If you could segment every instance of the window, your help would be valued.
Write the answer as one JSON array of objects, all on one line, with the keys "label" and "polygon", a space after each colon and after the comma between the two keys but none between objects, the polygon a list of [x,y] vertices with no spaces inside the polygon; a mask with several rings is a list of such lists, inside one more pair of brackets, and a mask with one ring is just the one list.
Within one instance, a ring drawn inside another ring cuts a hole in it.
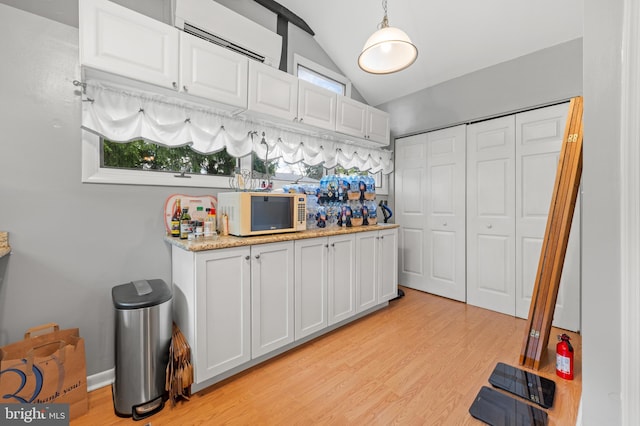
[{"label": "window", "polygon": [[237,159],[229,155],[225,150],[212,154],[202,154],[192,150],[189,146],[173,147],[167,147],[139,140],[126,143],[120,143],[102,139],[102,167],[121,169],[135,169],[151,171],[191,174],[231,176],[238,165]]},{"label": "window", "polygon": [[298,65],[297,71],[297,75],[299,79],[304,80],[321,87],[334,92],[340,95],[344,95],[346,89],[345,84],[329,78],[312,70],[301,65]]},{"label": "window", "polygon": [[351,97],[351,83],[346,77],[338,73],[311,61],[294,53],[294,65],[295,75],[300,79],[334,92],[340,95]]},{"label": "window", "polygon": [[88,183],[130,184],[212,188],[229,188],[229,178],[236,167],[250,169],[251,156],[240,158],[231,157],[224,151],[209,155],[204,155],[191,150],[188,146],[169,148],[139,141],[124,144],[104,141],[93,132],[82,131],[82,181]]}]

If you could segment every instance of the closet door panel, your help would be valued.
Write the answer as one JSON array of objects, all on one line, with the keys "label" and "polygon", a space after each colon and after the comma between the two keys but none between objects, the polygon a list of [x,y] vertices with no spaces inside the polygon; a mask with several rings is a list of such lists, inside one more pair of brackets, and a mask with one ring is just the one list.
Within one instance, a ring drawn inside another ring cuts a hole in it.
[{"label": "closet door panel", "polygon": [[467,303],[511,315],[515,315],[515,205],[514,158],[515,116],[508,116],[467,126]]},{"label": "closet door panel", "polygon": [[[568,110],[568,103],[521,113],[516,115],[516,187],[516,316],[527,319],[529,311],[549,211],[550,203],[554,188],[560,151],[564,135]],[[578,331],[580,322],[580,267],[579,244],[580,203],[578,198],[577,209],[574,215],[557,301],[553,325],[562,328]]]},{"label": "closet door panel", "polygon": [[424,291],[426,287],[426,276],[428,268],[426,267],[427,251],[426,226],[427,181],[426,179],[427,155],[426,134],[421,134],[397,139],[395,147],[395,184],[396,188],[395,203],[396,223],[400,224],[398,243],[399,254],[398,259],[398,284]]},{"label": "closet door panel", "polygon": [[466,169],[465,162],[466,152],[466,127],[462,125],[427,133],[427,179],[428,183],[427,200],[427,222],[426,237],[429,243],[427,254],[429,271],[427,275],[426,291],[445,297],[460,301],[466,301],[465,207],[466,203],[465,191]]}]

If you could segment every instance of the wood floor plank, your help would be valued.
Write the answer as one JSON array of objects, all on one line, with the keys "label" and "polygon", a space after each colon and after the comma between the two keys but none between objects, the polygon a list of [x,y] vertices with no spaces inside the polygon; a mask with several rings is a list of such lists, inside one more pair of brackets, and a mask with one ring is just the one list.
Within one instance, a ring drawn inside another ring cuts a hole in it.
[{"label": "wood floor plank", "polygon": [[[406,296],[390,303],[388,307],[193,395],[189,401],[181,401],[174,407],[167,405],[161,412],[140,423],[114,415],[110,386],[89,393],[89,413],[70,422],[72,426],[137,424],[166,425],[283,425],[389,425],[482,425],[467,413],[481,386],[489,386],[488,379],[497,361],[518,366],[521,340],[527,321],[403,287]],[[554,406],[548,410],[550,425],[575,424],[581,392],[581,340],[578,334],[569,332],[576,355],[575,380],[567,381],[555,376],[555,335],[563,331],[553,329],[551,343],[540,368],[535,373],[556,381],[557,391]]]}]

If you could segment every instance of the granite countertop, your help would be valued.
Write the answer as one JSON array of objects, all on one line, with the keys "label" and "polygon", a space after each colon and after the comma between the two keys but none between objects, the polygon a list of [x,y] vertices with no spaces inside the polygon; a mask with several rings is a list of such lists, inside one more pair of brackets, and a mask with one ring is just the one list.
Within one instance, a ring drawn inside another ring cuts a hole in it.
[{"label": "granite countertop", "polygon": [[8,243],[8,232],[0,232],[0,258],[1,258],[10,253],[11,249]]},{"label": "granite countertop", "polygon": [[314,229],[297,232],[246,237],[226,236],[220,236],[216,239],[208,239],[184,240],[169,236],[164,237],[165,241],[177,247],[190,251],[202,251],[269,243],[304,239],[335,235],[340,235],[361,232],[374,231],[386,229],[398,228],[399,225],[390,223],[346,228],[336,228]]}]

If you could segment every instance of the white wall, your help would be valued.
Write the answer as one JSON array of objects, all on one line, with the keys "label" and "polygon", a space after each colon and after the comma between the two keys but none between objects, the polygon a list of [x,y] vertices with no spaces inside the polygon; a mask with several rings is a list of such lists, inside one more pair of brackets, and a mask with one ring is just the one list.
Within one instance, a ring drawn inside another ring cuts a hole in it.
[{"label": "white wall", "polygon": [[621,425],[620,377],[621,355],[620,315],[621,307],[620,242],[620,145],[621,63],[622,59],[621,32],[623,17],[623,0],[584,0],[584,94],[583,217],[583,302],[583,384],[582,405],[584,425]]}]

